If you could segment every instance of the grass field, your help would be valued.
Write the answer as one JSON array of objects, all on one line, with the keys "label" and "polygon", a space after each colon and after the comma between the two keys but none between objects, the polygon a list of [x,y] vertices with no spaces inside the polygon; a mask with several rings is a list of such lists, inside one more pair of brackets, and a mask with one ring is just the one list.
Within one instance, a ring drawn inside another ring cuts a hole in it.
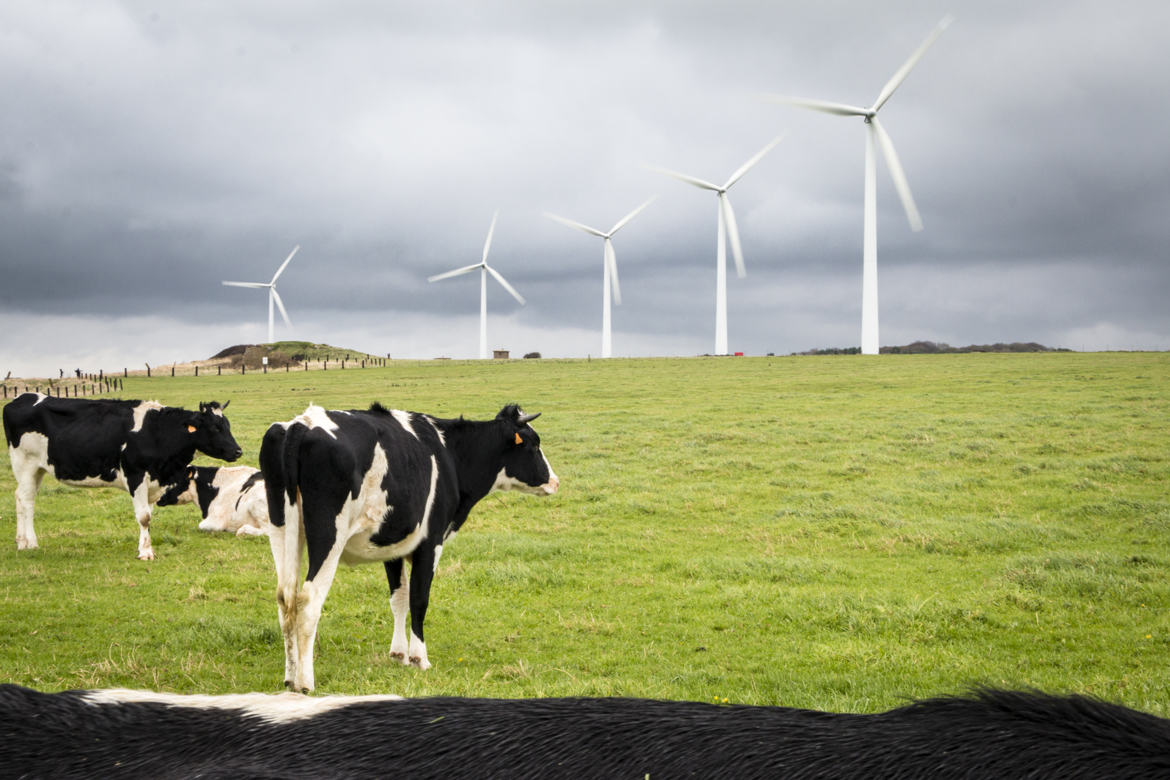
[{"label": "grass field", "polygon": [[[255,464],[262,432],[271,421],[291,418],[311,401],[333,408],[363,408],[373,402],[446,416],[490,417],[510,400],[544,414],[536,424],[563,489],[551,499],[496,493],[480,503],[456,541],[445,550],[426,623],[433,669],[425,673],[388,662],[391,619],[382,567],[342,568],[324,609],[317,658],[317,692],[487,696],[620,695],[877,711],[916,697],[959,692],[976,683],[1088,693],[1170,716],[1170,425],[1170,353],[1064,354],[394,363],[384,369],[126,380],[124,396],[187,406],[231,399],[229,415],[247,463]],[[37,507],[38,551],[15,551],[12,477],[5,451],[0,468],[0,678],[45,690],[115,686],[212,693],[280,690],[283,666],[267,540],[201,535],[193,506],[158,509],[152,529],[157,561],[139,562],[129,497],[113,490],[75,490],[46,479]]]}]

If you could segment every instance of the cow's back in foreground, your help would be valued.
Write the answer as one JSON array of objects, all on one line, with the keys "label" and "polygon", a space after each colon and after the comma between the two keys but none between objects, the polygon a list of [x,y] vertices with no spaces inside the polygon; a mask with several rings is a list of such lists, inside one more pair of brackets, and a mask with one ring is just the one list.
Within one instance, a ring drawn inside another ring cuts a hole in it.
[{"label": "cow's back in foreground", "polygon": [[[265,435],[259,458],[268,498],[270,543],[277,571],[277,598],[285,649],[285,684],[296,691],[313,689],[313,646],[321,609],[340,563],[382,562],[390,584],[394,628],[390,655],[426,670],[429,666],[423,630],[431,583],[444,544],[459,530],[474,505],[492,490],[518,490],[545,496],[557,492],[559,481],[541,450],[540,439],[529,423],[538,415],[525,415],[514,405],[505,406],[493,420],[442,419],[419,413],[387,410],[376,404],[367,410],[333,411],[313,406],[291,421],[272,425]],[[301,549],[307,548],[308,565],[303,586],[300,582]],[[408,612],[411,622],[409,638],[405,629]],[[403,563],[410,560],[409,582]]]},{"label": "cow's back in foreground", "polygon": [[129,691],[80,691],[49,695],[6,684],[0,687],[0,771],[15,777],[325,777],[382,778],[402,773],[414,778],[717,778],[930,778],[1055,778],[1164,778],[1170,776],[1170,721],[1089,698],[1053,696],[1032,692],[983,691],[969,697],[930,699],[880,714],[850,715],[787,708],[605,698],[500,700],[448,698],[306,697],[297,694],[188,697]]}]

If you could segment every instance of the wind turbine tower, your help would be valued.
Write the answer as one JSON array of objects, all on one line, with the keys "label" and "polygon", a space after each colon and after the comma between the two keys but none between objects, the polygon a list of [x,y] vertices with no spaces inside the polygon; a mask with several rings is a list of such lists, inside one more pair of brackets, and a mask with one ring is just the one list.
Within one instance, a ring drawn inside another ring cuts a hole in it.
[{"label": "wind turbine tower", "polygon": [[545,216],[563,224],[603,239],[604,244],[603,259],[603,316],[601,357],[606,358],[612,357],[611,302],[621,305],[621,297],[615,255],[611,240],[613,235],[650,204],[655,198],[651,198],[621,219],[607,233],[575,221],[546,212]]},{"label": "wind turbine tower", "polygon": [[229,286],[251,288],[265,288],[269,289],[268,304],[268,321],[267,344],[275,343],[274,332],[274,305],[278,308],[286,325],[291,327],[291,322],[281,299],[275,287],[276,282],[300,247],[296,245],[268,283],[248,282],[222,281],[223,286]]},{"label": "wind turbine tower", "polygon": [[716,314],[714,355],[728,355],[726,276],[726,245],[730,239],[738,277],[743,279],[746,274],[741,244],[736,221],[728,196],[727,191],[769,152],[783,137],[777,137],[732,174],[725,184],[719,185],[681,173],[661,168],[653,168],[657,172],[668,175],[702,189],[713,191],[717,194],[718,216],[716,270]]},{"label": "wind turbine tower", "polygon": [[428,282],[433,282],[469,273],[477,269],[481,270],[480,309],[480,334],[479,355],[481,359],[489,358],[487,344],[487,281],[487,275],[491,274],[521,305],[525,305],[525,300],[506,280],[500,273],[486,263],[494,230],[498,215],[498,210],[493,216],[484,246],[481,262],[429,277]]},{"label": "wind turbine tower", "polygon": [[912,231],[920,231],[924,226],[914,201],[905,175],[889,136],[878,120],[878,113],[926,52],[953,20],[952,16],[945,16],[921,45],[887,82],[872,105],[865,107],[812,99],[772,96],[769,99],[835,115],[863,117],[866,128],[863,242],[863,272],[861,354],[879,354],[879,333],[877,269],[876,204],[876,148],[880,147],[892,180],[899,195]]}]

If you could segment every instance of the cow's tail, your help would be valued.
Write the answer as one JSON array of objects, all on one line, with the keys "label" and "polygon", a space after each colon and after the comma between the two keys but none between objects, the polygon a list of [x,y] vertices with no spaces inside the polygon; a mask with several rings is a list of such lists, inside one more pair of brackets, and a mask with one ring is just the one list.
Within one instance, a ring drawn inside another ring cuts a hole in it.
[{"label": "cow's tail", "polygon": [[294,633],[297,622],[297,614],[302,542],[304,534],[299,479],[299,454],[306,427],[294,422],[290,425],[274,424],[265,435],[260,454],[260,461],[268,503],[269,539],[277,574],[277,598],[286,638]]}]

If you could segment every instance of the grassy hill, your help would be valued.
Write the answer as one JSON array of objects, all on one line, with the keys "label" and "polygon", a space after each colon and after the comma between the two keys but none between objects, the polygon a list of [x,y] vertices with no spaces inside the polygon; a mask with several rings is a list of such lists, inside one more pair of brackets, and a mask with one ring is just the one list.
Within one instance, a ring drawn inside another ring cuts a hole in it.
[{"label": "grassy hill", "polygon": [[[444,555],[428,611],[427,645],[434,668],[424,674],[388,661],[391,622],[384,572],[377,565],[341,570],[323,611],[317,660],[318,692],[488,696],[619,695],[777,704],[845,711],[875,711],[979,683],[1087,693],[1170,716],[1170,555],[1165,544],[1170,525],[1170,353],[1046,354],[575,361],[405,361],[365,370],[128,378],[125,395],[184,405],[229,398],[232,428],[253,465],[266,425],[300,413],[310,401],[334,408],[365,408],[371,401],[448,416],[490,417],[508,400],[544,414],[536,424],[563,490],[549,499],[497,493],[482,501]],[[113,686],[209,693],[280,690],[283,669],[268,541],[200,534],[192,506],[160,508],[152,525],[157,561],[135,560],[136,525],[124,493],[66,488],[46,478],[36,510],[41,550],[15,551],[11,471],[0,453],[0,678],[48,690]]]},{"label": "grassy hill", "polygon": [[335,346],[304,341],[280,341],[269,344],[249,345],[237,345],[226,348],[210,358],[208,362],[214,364],[220,362],[237,369],[242,363],[248,369],[260,368],[264,358],[268,358],[269,365],[283,367],[286,363],[297,367],[307,361],[314,362],[327,361],[332,362],[347,361],[376,360],[381,358],[360,351]]}]

